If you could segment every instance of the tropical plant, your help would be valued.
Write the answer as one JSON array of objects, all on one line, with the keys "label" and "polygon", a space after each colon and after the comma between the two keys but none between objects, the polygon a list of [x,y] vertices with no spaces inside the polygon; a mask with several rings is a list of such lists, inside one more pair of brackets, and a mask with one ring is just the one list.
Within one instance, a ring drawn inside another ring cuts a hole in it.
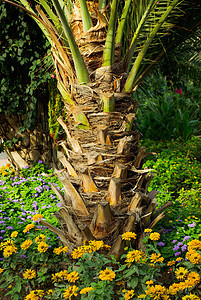
[{"label": "tropical plant", "polygon": [[[132,231],[137,233],[134,247],[140,247],[144,234],[144,227],[152,228],[164,215],[163,211],[169,204],[155,211],[156,204],[155,191],[148,192],[148,186],[152,178],[152,174],[148,174],[148,170],[139,170],[142,166],[142,159],[145,154],[145,148],[138,150],[139,132],[135,131],[135,118],[138,106],[133,96],[133,92],[148,72],[171,47],[176,39],[177,29],[186,26],[195,29],[200,18],[201,8],[198,0],[193,2],[197,4],[196,9],[190,0],[165,0],[161,1],[153,0],[134,1],[128,0],[123,2],[116,0],[110,1],[70,1],[54,0],[50,1],[40,0],[36,2],[41,4],[36,6],[37,15],[29,2],[25,0],[21,0],[23,7],[18,4],[13,4],[27,11],[37,22],[52,45],[51,51],[55,67],[55,71],[58,87],[62,95],[67,116],[67,124],[62,117],[57,118],[66,133],[66,141],[60,142],[67,157],[62,153],[57,154],[65,169],[61,172],[55,171],[62,183],[66,192],[64,197],[53,185],[53,189],[60,199],[63,206],[56,215],[61,224],[62,230],[54,227],[41,218],[40,222],[48,227],[59,236],[64,245],[68,246],[70,252],[76,247],[82,244],[82,240],[101,239],[107,244],[112,245],[110,253],[120,255],[124,248],[124,242],[121,238],[122,233]],[[12,3],[7,0],[2,0],[8,3]]]}]

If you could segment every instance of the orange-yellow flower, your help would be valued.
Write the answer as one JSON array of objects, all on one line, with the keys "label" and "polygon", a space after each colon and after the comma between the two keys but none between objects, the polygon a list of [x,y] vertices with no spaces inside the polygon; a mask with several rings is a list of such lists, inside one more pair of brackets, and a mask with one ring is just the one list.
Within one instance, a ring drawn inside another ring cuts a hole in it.
[{"label": "orange-yellow flower", "polygon": [[114,279],[116,275],[115,272],[107,268],[105,270],[101,270],[100,273],[99,277],[102,281],[106,280],[113,281],[113,279]]}]

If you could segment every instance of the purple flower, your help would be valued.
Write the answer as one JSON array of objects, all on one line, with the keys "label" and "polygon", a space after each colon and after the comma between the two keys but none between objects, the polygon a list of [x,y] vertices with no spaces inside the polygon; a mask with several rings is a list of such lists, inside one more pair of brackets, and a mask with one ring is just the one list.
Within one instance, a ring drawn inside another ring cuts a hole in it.
[{"label": "purple flower", "polygon": [[55,205],[58,207],[62,207],[62,204],[60,202]]},{"label": "purple flower", "polygon": [[25,255],[21,255],[21,258],[25,258],[27,256]]},{"label": "purple flower", "polygon": [[177,247],[178,245],[179,247],[183,245],[183,244],[184,243],[181,242],[177,243]]},{"label": "purple flower", "polygon": [[[0,239],[3,239],[2,235],[1,237],[0,235]],[[1,260],[1,259],[0,258],[0,260]]]},{"label": "purple flower", "polygon": [[5,233],[5,230],[1,230],[0,232],[3,233]]},{"label": "purple flower", "polygon": [[187,245],[185,243],[181,248],[181,249],[183,253],[186,249],[187,251]]},{"label": "purple flower", "polygon": [[182,253],[181,252],[177,252],[173,255],[178,256]]},{"label": "purple flower", "polygon": [[12,226],[8,226],[7,229],[13,230],[13,227]]},{"label": "purple flower", "polygon": [[175,245],[173,249],[173,251],[175,251],[179,250],[179,246]]},{"label": "purple flower", "polygon": [[171,242],[175,244],[177,241],[178,240],[174,240]]},{"label": "purple flower", "polygon": [[38,163],[43,163],[43,161],[41,160],[39,160]]},{"label": "purple flower", "polygon": [[189,237],[191,236],[185,236],[183,240],[183,242],[191,238]]},{"label": "purple flower", "polygon": [[188,224],[188,227],[192,228],[196,226],[195,220],[192,224]]},{"label": "purple flower", "polygon": [[160,246],[164,246],[164,243],[162,242],[160,242],[156,245]]}]

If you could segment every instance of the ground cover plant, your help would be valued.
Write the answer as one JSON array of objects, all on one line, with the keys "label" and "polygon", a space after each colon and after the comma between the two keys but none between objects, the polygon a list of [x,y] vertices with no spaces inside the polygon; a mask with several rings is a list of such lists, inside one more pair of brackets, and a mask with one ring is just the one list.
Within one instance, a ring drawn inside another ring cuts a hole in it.
[{"label": "ground cover plant", "polygon": [[[62,187],[55,176],[46,178],[40,174],[45,172],[51,174],[52,170],[46,170],[42,162],[36,163],[34,168],[24,168],[18,176],[9,165],[1,168],[0,204],[1,213],[0,226],[1,238],[0,254],[1,290],[3,294],[5,289],[11,299],[108,299],[136,299],[140,298],[151,299],[199,299],[200,281],[201,246],[200,197],[200,175],[198,171],[201,164],[200,153],[201,143],[199,138],[193,138],[185,143],[178,141],[163,143],[153,143],[149,150],[158,154],[149,156],[144,166],[155,169],[155,177],[150,187],[160,191],[157,196],[158,206],[170,200],[174,203],[169,209],[165,218],[159,223],[154,232],[146,232],[144,244],[141,251],[135,250],[135,234],[131,233],[122,237],[125,243],[124,248],[125,252],[120,260],[113,256],[106,256],[110,247],[100,242],[87,242],[70,254],[67,248],[60,243],[56,235],[52,233],[38,222],[41,217],[56,226],[57,220],[53,214],[62,206],[51,190],[51,183],[56,184],[62,192]],[[174,177],[174,185],[171,183]]]}]

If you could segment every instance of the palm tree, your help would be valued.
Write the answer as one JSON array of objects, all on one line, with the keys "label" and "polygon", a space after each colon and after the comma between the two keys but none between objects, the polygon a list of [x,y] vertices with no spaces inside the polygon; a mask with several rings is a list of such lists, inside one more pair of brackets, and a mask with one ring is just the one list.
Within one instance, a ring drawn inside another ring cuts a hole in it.
[{"label": "palm tree", "polygon": [[[56,228],[41,219],[40,222],[48,227],[59,236],[64,245],[68,246],[71,252],[73,248],[82,244],[83,240],[95,239],[102,240],[112,246],[111,253],[118,255],[123,251],[124,246],[120,234],[131,230],[137,234],[136,247],[140,247],[145,228],[153,228],[156,223],[164,217],[164,210],[171,202],[156,210],[156,191],[148,192],[148,187],[153,175],[149,170],[142,170],[142,163],[145,152],[144,148],[138,149],[138,142],[141,134],[135,130],[135,122],[138,104],[135,100],[134,92],[147,73],[174,44],[177,37],[177,28],[188,25],[188,20],[193,19],[194,30],[200,18],[201,8],[197,0],[195,10],[190,1],[182,0],[129,0],[123,1],[113,0],[112,3],[104,0],[94,1],[87,1],[39,0],[40,6],[36,5],[36,13],[27,0],[21,0],[23,7],[37,22],[52,45],[52,54],[58,86],[63,99],[68,122],[59,116],[58,121],[66,133],[66,140],[61,142],[63,152],[58,152],[58,157],[64,168],[61,172],[54,170],[66,190],[64,197],[55,186],[52,187],[63,205],[56,215],[61,224],[61,229]],[[14,5],[22,8],[18,3]]]}]

